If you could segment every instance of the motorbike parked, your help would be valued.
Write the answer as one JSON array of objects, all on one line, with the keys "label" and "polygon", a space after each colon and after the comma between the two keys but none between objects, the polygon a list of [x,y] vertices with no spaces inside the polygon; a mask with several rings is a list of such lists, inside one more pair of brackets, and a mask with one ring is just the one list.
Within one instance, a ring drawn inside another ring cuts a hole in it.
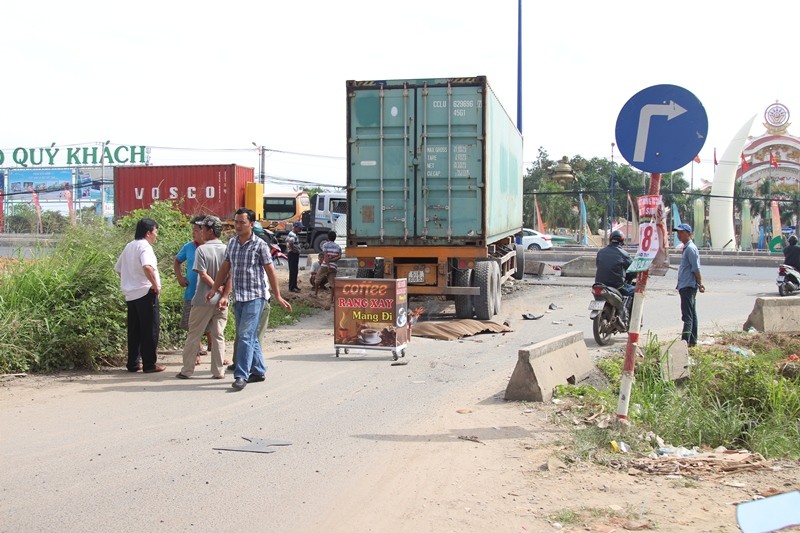
[{"label": "motorbike parked", "polygon": [[258,236],[268,244],[273,262],[277,267],[282,264],[281,260],[286,260],[288,263],[288,257],[281,249],[276,236],[272,230],[262,229],[260,234]]},{"label": "motorbike parked", "polygon": [[778,286],[778,291],[781,296],[785,296],[790,295],[795,292],[800,288],[800,273],[790,265],[782,264],[779,267],[778,276],[776,282]]},{"label": "motorbike parked", "polygon": [[627,297],[622,295],[619,290],[596,282],[592,287],[592,293],[595,299],[589,304],[590,318],[593,322],[593,336],[598,345],[605,346],[611,344],[613,334],[628,332],[633,301],[633,297]]}]

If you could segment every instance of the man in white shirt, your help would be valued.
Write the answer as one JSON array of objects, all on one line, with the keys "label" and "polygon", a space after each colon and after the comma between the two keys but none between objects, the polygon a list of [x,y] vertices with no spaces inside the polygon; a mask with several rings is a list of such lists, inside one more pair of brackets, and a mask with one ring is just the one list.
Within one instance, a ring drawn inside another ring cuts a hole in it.
[{"label": "man in white shirt", "polygon": [[153,219],[143,218],[136,224],[135,239],[127,244],[115,265],[115,270],[120,277],[120,285],[127,304],[127,333],[128,355],[127,368],[130,373],[141,370],[145,373],[163,372],[166,367],[158,364],[156,352],[159,340],[160,320],[159,294],[161,289],[161,283],[157,265],[157,260],[152,246],[157,239],[158,225]]}]

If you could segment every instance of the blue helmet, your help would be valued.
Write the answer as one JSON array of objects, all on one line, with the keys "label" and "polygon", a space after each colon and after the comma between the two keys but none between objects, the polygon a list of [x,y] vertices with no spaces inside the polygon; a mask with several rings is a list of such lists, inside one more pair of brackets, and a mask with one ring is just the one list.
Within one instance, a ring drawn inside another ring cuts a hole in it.
[{"label": "blue helmet", "polygon": [[254,221],[253,231],[256,235],[260,237],[264,234],[264,230],[263,227],[260,222],[256,221],[255,223]]}]

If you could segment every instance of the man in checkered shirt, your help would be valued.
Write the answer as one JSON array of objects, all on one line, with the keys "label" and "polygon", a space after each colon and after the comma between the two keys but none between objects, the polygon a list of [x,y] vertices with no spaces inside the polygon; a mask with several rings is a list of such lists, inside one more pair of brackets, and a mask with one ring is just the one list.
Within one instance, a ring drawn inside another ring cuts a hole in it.
[{"label": "man in checkered shirt", "polygon": [[[264,271],[268,280],[273,298],[290,313],[292,309],[291,304],[281,297],[278,281],[268,245],[253,232],[255,213],[248,208],[241,208],[236,211],[234,219],[234,227],[236,238],[229,239],[225,254],[225,258],[212,286],[206,297],[209,301],[224,282],[229,273],[232,273],[234,300],[233,307],[238,339],[233,388],[237,390],[243,390],[248,382],[260,382],[265,380],[266,368],[257,333],[260,318],[268,292],[264,278]],[[219,305],[227,305],[227,301],[220,300]]]}]

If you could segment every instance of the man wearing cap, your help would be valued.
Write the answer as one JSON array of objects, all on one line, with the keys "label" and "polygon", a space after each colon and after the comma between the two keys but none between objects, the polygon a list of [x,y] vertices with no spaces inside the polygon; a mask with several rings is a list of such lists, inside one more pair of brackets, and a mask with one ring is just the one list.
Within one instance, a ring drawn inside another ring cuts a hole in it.
[{"label": "man wearing cap", "polygon": [[217,216],[207,216],[193,223],[202,233],[203,244],[197,247],[192,267],[198,278],[196,293],[192,299],[188,323],[188,334],[182,356],[183,364],[181,371],[175,376],[180,379],[189,379],[193,374],[196,366],[195,351],[197,344],[205,331],[208,331],[212,341],[210,345],[212,378],[221,379],[225,376],[224,358],[225,352],[224,332],[227,321],[227,300],[232,284],[230,276],[224,281],[210,300],[205,297],[212,286],[225,258],[226,245],[219,239],[222,229],[222,222]]},{"label": "man wearing cap", "polygon": [[[175,257],[173,267],[179,285],[184,288],[182,314],[179,326],[182,329],[188,331],[189,327],[189,318],[192,300],[196,292],[198,281],[198,275],[193,269],[195,254],[198,247],[203,244],[203,231],[198,222],[202,221],[205,217],[204,215],[197,215],[190,220],[190,224],[192,232],[192,240],[184,244]],[[196,359],[196,364],[200,364],[200,356],[205,354],[201,344],[198,340],[198,347]],[[185,262],[186,268],[186,274],[184,275],[182,266]],[[210,344],[210,335],[207,338]]]},{"label": "man wearing cap", "polygon": [[677,232],[677,237],[683,244],[682,258],[679,266],[677,288],[680,294],[682,322],[683,320],[682,340],[686,341],[689,347],[696,346],[698,334],[698,319],[696,309],[696,292],[705,292],[700,269],[699,251],[692,240],[692,227],[685,223],[677,226],[673,231]]},{"label": "man wearing cap", "polygon": [[285,241],[288,259],[289,279],[289,291],[294,292],[300,292],[298,285],[298,277],[300,252],[299,239],[296,232],[303,230],[301,221],[296,221],[287,236]]}]

